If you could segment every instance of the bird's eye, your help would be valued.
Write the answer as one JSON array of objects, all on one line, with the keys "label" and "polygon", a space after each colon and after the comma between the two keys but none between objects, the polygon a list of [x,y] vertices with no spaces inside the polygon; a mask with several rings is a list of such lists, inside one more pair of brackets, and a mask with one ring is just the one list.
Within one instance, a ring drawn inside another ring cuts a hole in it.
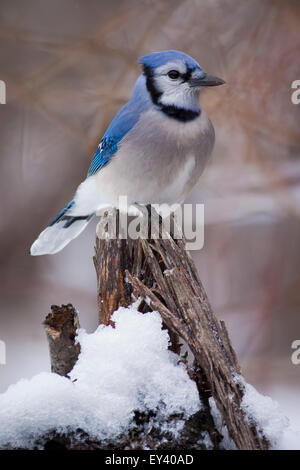
[{"label": "bird's eye", "polygon": [[168,75],[169,78],[174,79],[174,80],[178,78],[180,74],[179,73],[179,72],[175,70],[170,70],[172,71],[169,71],[167,75]]}]

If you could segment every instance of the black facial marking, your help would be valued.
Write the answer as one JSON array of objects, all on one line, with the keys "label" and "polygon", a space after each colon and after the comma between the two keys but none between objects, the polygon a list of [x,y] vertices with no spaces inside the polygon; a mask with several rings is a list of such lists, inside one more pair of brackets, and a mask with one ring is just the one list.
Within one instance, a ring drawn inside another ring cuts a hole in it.
[{"label": "black facial marking", "polygon": [[187,81],[191,78],[192,72],[192,70],[191,69],[187,69],[186,73],[185,74],[181,74],[181,76],[185,83]]},{"label": "black facial marking", "polygon": [[147,89],[151,96],[151,98],[154,104],[158,104],[158,100],[162,94],[162,92],[158,91],[155,86],[154,81],[152,70],[149,67],[145,66],[143,68],[144,74],[146,77],[146,85]]},{"label": "black facial marking", "polygon": [[196,118],[200,115],[201,111],[198,111],[188,110],[184,108],[179,108],[173,105],[165,105],[159,104],[160,108],[162,112],[163,112],[168,116],[182,122],[186,122],[191,121]]},{"label": "black facial marking", "polygon": [[[146,86],[149,93],[151,97],[153,103],[158,106],[161,111],[169,117],[177,120],[181,122],[186,122],[191,121],[196,118],[201,114],[201,110],[198,111],[190,110],[183,108],[179,108],[173,105],[164,105],[158,101],[162,94],[155,86],[154,77],[151,68],[144,65],[143,70],[144,74],[146,78]],[[192,69],[187,69],[186,73],[180,75],[180,77],[184,82],[189,80],[192,73]]]}]

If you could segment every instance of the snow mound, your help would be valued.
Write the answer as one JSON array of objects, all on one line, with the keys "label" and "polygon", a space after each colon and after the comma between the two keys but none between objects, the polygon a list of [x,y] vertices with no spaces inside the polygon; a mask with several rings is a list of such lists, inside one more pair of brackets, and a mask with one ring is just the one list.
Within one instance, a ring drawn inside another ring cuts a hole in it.
[{"label": "snow mound", "polygon": [[[160,315],[156,312],[141,314],[133,306],[127,309],[121,308],[114,314],[115,328],[100,325],[93,334],[88,334],[83,330],[79,330],[79,341],[81,345],[81,353],[77,363],[70,374],[71,380],[51,373],[41,373],[29,380],[22,379],[15,385],[10,386],[6,392],[0,395],[0,448],[13,447],[31,448],[39,438],[54,429],[62,433],[81,429],[95,439],[102,440],[116,437],[129,428],[135,411],[147,412],[153,410],[157,413],[157,417],[163,421],[173,414],[182,414],[182,421],[200,409],[201,405],[195,383],[189,378],[184,366],[178,363],[178,356],[168,350],[169,339],[167,331],[163,330]],[[174,433],[178,432],[178,420],[174,429]]]},{"label": "snow mound", "polygon": [[[258,392],[252,385],[248,384],[241,375],[235,375],[235,381],[244,387],[244,395],[242,401],[241,406],[250,424],[254,424],[257,428],[269,441],[273,450],[287,450],[293,448],[299,449],[299,441],[296,445],[296,440],[300,433],[296,431],[291,427],[290,422],[280,407],[279,403],[269,397]],[[230,437],[226,426],[223,422],[222,417],[216,405],[215,400],[211,397],[209,401],[213,418],[217,427],[223,436],[221,444],[221,448],[228,450],[237,450],[236,446]]]},{"label": "snow mound", "polygon": [[257,423],[259,429],[269,440],[273,449],[279,449],[286,433],[289,432],[289,421],[288,419],[281,410],[279,404],[271,398],[261,394],[251,385],[247,383],[243,379],[245,390],[242,403],[242,407],[246,414],[248,420]]}]

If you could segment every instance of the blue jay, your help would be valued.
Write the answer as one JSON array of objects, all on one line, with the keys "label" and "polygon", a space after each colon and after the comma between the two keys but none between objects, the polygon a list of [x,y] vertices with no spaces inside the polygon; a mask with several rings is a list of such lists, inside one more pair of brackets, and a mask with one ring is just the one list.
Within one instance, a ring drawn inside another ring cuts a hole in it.
[{"label": "blue jay", "polygon": [[118,112],[105,133],[98,147],[88,171],[87,178],[79,186],[72,201],[59,213],[41,233],[31,247],[31,255],[53,254],[63,249],[68,243],[82,232],[95,214],[105,207],[118,207],[119,196],[127,196],[128,204],[166,204],[182,203],[199,178],[206,164],[213,147],[215,138],[213,126],[199,104],[199,94],[203,87],[216,86],[225,83],[222,79],[206,74],[192,57],[182,52],[171,50],[146,54],[138,60],[144,70],[136,81],[130,101]]}]

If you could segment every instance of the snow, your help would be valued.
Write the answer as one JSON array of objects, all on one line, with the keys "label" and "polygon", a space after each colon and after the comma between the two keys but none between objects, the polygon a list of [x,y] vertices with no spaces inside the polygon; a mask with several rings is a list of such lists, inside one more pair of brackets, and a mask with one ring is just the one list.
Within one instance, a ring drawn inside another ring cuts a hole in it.
[{"label": "snow", "polygon": [[273,449],[278,448],[280,442],[284,435],[284,432],[288,429],[289,423],[288,419],[281,410],[279,404],[271,398],[261,394],[250,384],[245,384],[245,391],[242,403],[242,407],[246,414],[249,420],[257,423],[259,428],[269,440]]},{"label": "snow", "polygon": [[285,430],[278,444],[277,448],[281,450],[300,450],[300,420],[299,397],[299,389],[298,384],[295,384],[294,387],[288,386],[284,383],[279,386],[272,386],[269,391],[272,397],[276,398],[279,402],[281,408],[288,418],[289,420],[289,425]]},{"label": "snow", "polygon": [[[286,415],[283,411],[278,402],[267,396],[260,393],[251,385],[247,383],[242,376],[236,375],[235,380],[243,386],[245,391],[241,405],[250,423],[255,423],[259,430],[267,437],[271,444],[272,450],[300,450],[300,422],[299,418],[293,422]],[[223,424],[221,415],[217,407],[214,399],[210,397],[209,401],[213,418],[217,427],[223,436],[221,447],[227,450],[237,450],[234,442],[230,439],[226,425]]]},{"label": "snow", "polygon": [[[81,345],[81,353],[77,363],[70,374],[71,380],[51,373],[41,373],[28,380],[23,379],[0,395],[0,448],[11,447],[22,447],[31,448],[37,439],[53,429],[63,432],[82,429],[93,438],[101,440],[115,437],[129,428],[135,410],[144,411],[155,410],[159,419],[163,420],[175,413],[181,413],[184,419],[199,410],[201,406],[195,383],[190,379],[183,364],[178,364],[178,356],[168,350],[169,339],[167,331],[163,330],[160,315],[156,312],[144,314],[139,313],[134,305],[128,309],[121,308],[114,314],[115,328],[100,325],[94,333],[89,334],[80,329],[78,338]],[[178,432],[180,425],[177,421],[173,428],[174,433]]]},{"label": "snow", "polygon": [[[92,438],[101,441],[117,437],[130,429],[135,410],[146,413],[151,410],[156,412],[161,428],[173,432],[174,436],[181,430],[185,419],[200,409],[201,405],[195,383],[190,379],[183,364],[179,362],[179,357],[168,350],[169,339],[167,331],[162,329],[161,316],[156,312],[148,313],[144,315],[138,312],[135,304],[129,308],[120,308],[114,315],[115,328],[100,325],[94,333],[88,334],[83,330],[79,330],[78,339],[81,345],[81,353],[77,362],[68,379],[52,373],[41,373],[28,380],[23,379],[0,395],[0,449],[9,448],[32,448],[40,437],[55,429],[63,434],[81,429]],[[235,380],[244,386],[245,392],[242,402],[242,407],[249,421],[257,423],[259,428],[270,441],[273,449],[300,449],[300,426],[295,422],[290,424],[288,419],[274,400],[259,393],[240,376],[236,376]],[[213,416],[217,426],[224,436],[222,447],[226,449],[235,449],[212,397],[210,403]],[[182,414],[182,418],[174,420],[171,425],[167,418],[175,414]],[[205,438],[206,446],[211,447],[208,434]]]},{"label": "snow", "polygon": [[[272,446],[272,449],[279,450],[300,450],[300,420],[294,422],[285,415],[278,403],[278,402],[267,396],[260,394],[252,385],[245,383],[245,392],[242,403],[242,407],[250,420],[253,419],[259,426],[269,440]],[[293,414],[297,409],[297,404],[294,409]]]}]

